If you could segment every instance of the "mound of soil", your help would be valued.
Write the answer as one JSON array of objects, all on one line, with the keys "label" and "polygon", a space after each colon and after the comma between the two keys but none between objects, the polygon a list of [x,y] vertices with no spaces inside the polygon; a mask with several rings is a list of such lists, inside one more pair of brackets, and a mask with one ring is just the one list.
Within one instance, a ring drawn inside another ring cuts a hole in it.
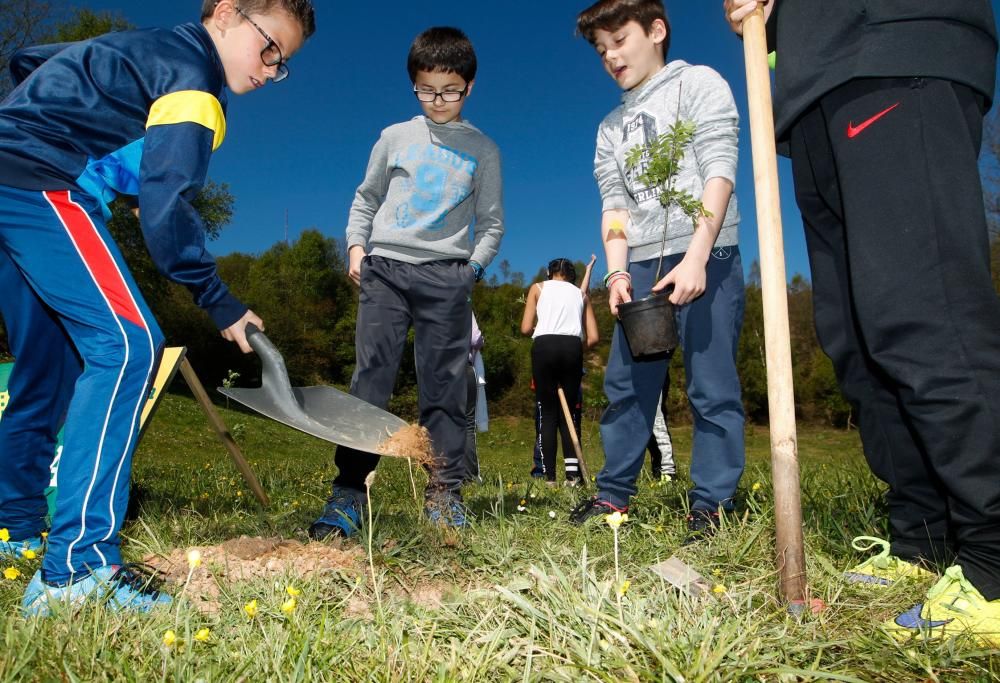
[{"label": "mound of soil", "polygon": [[[237,582],[270,577],[309,577],[318,573],[363,570],[364,554],[360,548],[342,549],[323,543],[303,544],[297,541],[277,538],[258,538],[242,536],[215,546],[202,546],[176,549],[168,554],[147,556],[143,561],[157,570],[170,586],[174,595],[184,595],[200,610],[212,613],[219,611],[220,586]],[[194,569],[189,580],[188,552],[197,549],[201,554],[201,565]]]}]

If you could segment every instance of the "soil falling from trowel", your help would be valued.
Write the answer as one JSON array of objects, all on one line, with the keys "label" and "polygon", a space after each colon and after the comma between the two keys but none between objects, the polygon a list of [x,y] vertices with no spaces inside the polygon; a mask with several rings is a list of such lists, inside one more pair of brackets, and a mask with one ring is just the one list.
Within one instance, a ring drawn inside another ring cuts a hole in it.
[{"label": "soil falling from trowel", "polygon": [[418,425],[412,424],[400,429],[379,444],[377,452],[382,455],[409,458],[418,464],[429,466],[433,464],[433,449],[429,433],[426,428]]}]

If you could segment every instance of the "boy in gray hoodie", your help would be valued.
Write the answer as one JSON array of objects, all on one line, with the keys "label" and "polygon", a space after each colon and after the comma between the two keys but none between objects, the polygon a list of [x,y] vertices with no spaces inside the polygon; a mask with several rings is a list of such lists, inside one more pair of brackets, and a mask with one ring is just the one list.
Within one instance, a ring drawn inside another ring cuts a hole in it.
[{"label": "boy in gray hoodie", "polygon": [[[717,530],[720,509],[730,510],[744,466],[744,415],[736,366],[737,345],[744,309],[744,282],[737,235],[739,216],[733,189],[737,163],[738,114],[729,86],[714,70],[677,60],[666,63],[671,29],[661,0],[602,0],[578,15],[578,31],[594,46],[607,72],[624,91],[622,103],[601,122],[597,137],[595,175],[603,202],[602,233],[609,271],[605,279],[613,316],[620,304],[674,287],[669,299],[675,304],[694,425],[688,538],[694,540]],[[639,475],[670,358],[633,359],[620,326],[616,326],[604,382],[609,405],[600,422],[606,462],[597,479],[598,495],[582,502],[570,516],[577,524],[612,511],[626,511]],[[677,120],[693,122],[697,129],[676,176],[675,187],[701,200],[707,212],[693,228],[691,219],[675,206],[665,216],[657,188],[643,187],[640,168],[628,169],[625,159],[631,148],[649,146]],[[664,277],[654,282],[662,245]]]},{"label": "boy in gray hoodie", "polygon": [[[471,327],[471,290],[497,252],[504,229],[499,151],[494,142],[460,116],[474,83],[477,65],[472,44],[458,28],[436,27],[419,34],[411,47],[407,66],[423,115],[385,129],[373,149],[365,176],[352,205],[346,232],[349,252],[349,276],[361,287],[356,332],[356,365],[350,393],[381,408],[386,406],[393,391],[409,328],[414,327],[420,425],[429,429],[435,458],[426,494],[425,511],[430,520],[458,527],[467,524],[460,489],[465,475],[466,421],[466,369]],[[327,506],[308,532],[317,540],[332,535],[349,536],[357,530],[365,516],[365,478],[377,465],[380,456],[339,446],[335,460],[339,470]]]}]

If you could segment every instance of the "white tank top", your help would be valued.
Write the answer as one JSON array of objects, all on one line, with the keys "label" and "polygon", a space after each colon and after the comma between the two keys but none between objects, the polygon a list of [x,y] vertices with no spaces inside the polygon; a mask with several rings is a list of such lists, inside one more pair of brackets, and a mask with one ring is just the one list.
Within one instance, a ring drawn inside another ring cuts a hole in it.
[{"label": "white tank top", "polygon": [[541,290],[536,309],[538,322],[533,334],[533,338],[545,335],[562,335],[582,337],[582,319],[584,306],[582,293],[577,286],[569,282],[557,280],[551,280],[536,284]]}]

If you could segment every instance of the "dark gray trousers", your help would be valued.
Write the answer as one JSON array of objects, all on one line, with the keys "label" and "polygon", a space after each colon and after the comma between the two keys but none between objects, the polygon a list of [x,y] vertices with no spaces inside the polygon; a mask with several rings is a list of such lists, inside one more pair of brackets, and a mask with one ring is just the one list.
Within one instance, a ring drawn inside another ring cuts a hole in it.
[{"label": "dark gray trousers", "polygon": [[[385,409],[393,391],[410,327],[414,328],[416,369],[418,386],[419,423],[429,430],[434,450],[434,463],[431,469],[428,493],[444,490],[458,492],[466,472],[466,370],[471,330],[471,311],[470,296],[474,282],[474,271],[464,260],[435,261],[417,265],[377,256],[364,258],[361,274],[361,288],[356,329],[356,364],[350,394]],[[363,490],[365,477],[378,465],[379,455],[340,446],[334,458],[339,471],[334,485]]]}]

